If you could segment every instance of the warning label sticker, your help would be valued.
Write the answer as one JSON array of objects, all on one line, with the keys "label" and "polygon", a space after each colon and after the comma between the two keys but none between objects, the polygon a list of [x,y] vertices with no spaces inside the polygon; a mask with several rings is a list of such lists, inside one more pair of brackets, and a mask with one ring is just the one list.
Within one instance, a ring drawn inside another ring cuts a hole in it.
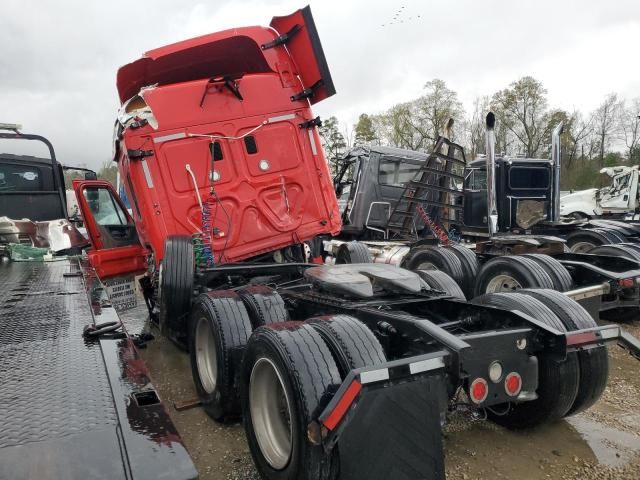
[{"label": "warning label sticker", "polygon": [[125,277],[111,280],[104,281],[108,295],[113,306],[117,310],[125,310],[133,308],[137,306],[136,291],[136,285],[134,276]]}]

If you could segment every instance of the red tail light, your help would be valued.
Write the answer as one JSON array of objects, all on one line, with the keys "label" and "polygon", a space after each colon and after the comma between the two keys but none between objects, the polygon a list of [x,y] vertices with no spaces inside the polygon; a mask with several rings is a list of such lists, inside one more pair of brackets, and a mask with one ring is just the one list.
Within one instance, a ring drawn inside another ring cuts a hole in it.
[{"label": "red tail light", "polygon": [[635,283],[633,278],[626,278],[624,279],[620,279],[618,282],[621,287],[626,288],[632,287],[636,284]]},{"label": "red tail light", "polygon": [[519,374],[515,372],[511,372],[506,376],[505,381],[505,390],[508,395],[513,397],[517,396],[520,392],[522,387],[522,380]]},{"label": "red tail light", "polygon": [[479,404],[485,401],[488,395],[489,390],[487,381],[482,378],[476,378],[471,384],[469,390],[469,394],[471,399],[474,403]]}]

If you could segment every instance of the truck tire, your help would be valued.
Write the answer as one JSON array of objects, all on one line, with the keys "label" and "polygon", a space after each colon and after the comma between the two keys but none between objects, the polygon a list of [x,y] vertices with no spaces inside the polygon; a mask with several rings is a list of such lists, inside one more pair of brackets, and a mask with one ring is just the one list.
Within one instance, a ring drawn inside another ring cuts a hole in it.
[{"label": "truck tire", "polygon": [[572,253],[588,253],[593,248],[597,246],[613,243],[620,243],[614,239],[612,242],[611,237],[606,234],[602,229],[583,229],[570,233],[566,238],[566,242]]},{"label": "truck tire", "polygon": [[330,391],[340,383],[339,372],[329,350],[316,330],[310,325],[297,322],[288,322],[268,325],[255,330],[248,342],[243,361],[241,375],[244,428],[253,459],[261,478],[269,480],[329,480],[335,478],[337,468],[335,455],[325,452],[322,446],[312,444],[307,437],[307,428],[322,409]]},{"label": "truck tire", "polygon": [[588,253],[595,254],[613,256],[618,256],[632,260],[636,261],[640,261],[640,251],[633,248],[625,244],[617,244],[613,245],[604,245],[596,247]]},{"label": "truck tire", "polygon": [[366,245],[360,242],[352,241],[343,244],[338,247],[335,264],[348,264],[369,263],[373,262],[371,255]]},{"label": "truck tire", "polygon": [[525,254],[523,256],[533,260],[545,269],[553,281],[554,289],[561,292],[565,292],[571,290],[573,287],[573,281],[571,276],[567,269],[557,260],[549,255],[539,254]]},{"label": "truck tire", "polygon": [[627,239],[624,233],[624,232],[617,228],[613,227],[614,228],[607,229],[603,229],[603,230],[609,237],[615,239],[611,243],[615,244],[620,243],[624,243],[628,240]]},{"label": "truck tire", "polygon": [[492,293],[514,291],[524,288],[554,288],[553,280],[544,268],[534,260],[523,256],[504,256],[491,259],[485,263],[480,270],[476,281],[475,292],[476,296],[488,293]]},{"label": "truck tire", "polygon": [[452,250],[439,246],[419,246],[411,249],[402,260],[401,267],[412,271],[421,270],[438,270],[442,271],[451,277],[458,285],[462,285],[464,281],[464,273],[462,263],[458,257]]},{"label": "truck tire", "polygon": [[386,361],[385,353],[380,343],[373,333],[364,323],[353,317],[346,315],[333,315],[329,316],[312,317],[304,322],[311,325],[320,335],[331,352],[339,370],[342,380],[353,369],[380,364]]},{"label": "truck tire", "polygon": [[624,246],[625,247],[636,252],[640,252],[640,244],[636,243],[632,243],[630,242],[628,243],[620,244],[620,246]]},{"label": "truck tire", "polygon": [[170,236],[165,240],[164,249],[164,256],[160,265],[159,280],[159,296],[160,306],[159,325],[161,333],[170,339],[180,348],[186,349],[188,345],[188,320],[194,292],[194,257],[193,246],[190,236]]},{"label": "truck tire", "polygon": [[450,250],[457,256],[461,263],[463,268],[463,279],[461,287],[467,299],[473,298],[474,294],[475,283],[480,266],[476,254],[470,249],[461,245],[451,245],[447,247]]},{"label": "truck tire", "polygon": [[599,233],[608,239],[607,244],[611,244],[624,243],[626,240],[624,236],[619,233],[616,229],[612,228],[605,228],[599,227],[590,230]]},{"label": "truck tire", "polygon": [[237,292],[244,304],[250,317],[251,323],[254,329],[264,325],[276,322],[282,322],[290,320],[289,315],[282,297],[273,289],[265,285],[254,285],[239,289]]},{"label": "truck tire", "polygon": [[[600,398],[606,386],[608,378],[608,354],[605,346],[598,347],[577,352],[580,369],[578,392],[575,401],[567,415],[573,415],[589,408]],[[581,329],[594,328],[598,326],[588,312],[579,304],[561,293],[551,290],[523,290],[522,293],[529,295],[545,304],[562,322],[568,332]]]},{"label": "truck tire", "polygon": [[[538,354],[538,399],[509,405],[506,412],[494,413],[500,406],[488,410],[488,417],[496,423],[505,427],[515,429],[532,427],[561,419],[569,412],[577,397],[579,382],[579,362],[575,353],[570,353],[564,361],[557,361],[544,354]],[[542,302],[528,295],[520,293],[495,293],[481,296],[473,300],[472,303],[493,306],[513,311],[520,311],[560,331],[567,331],[559,318]]]},{"label": "truck tire", "polygon": [[[607,245],[600,246],[593,249],[590,253],[605,255],[618,256],[640,262],[640,245],[633,243],[623,243],[625,244]],[[640,318],[640,310],[636,307],[621,307],[602,311],[599,314],[600,318],[607,321],[622,323],[634,321]]]},{"label": "truck tire", "polygon": [[241,365],[241,354],[252,332],[249,316],[242,301],[235,292],[222,290],[202,294],[196,298],[191,317],[190,356],[193,380],[204,410],[212,418],[219,421],[239,417],[241,412],[238,388],[236,377]]},{"label": "truck tire", "polygon": [[432,289],[441,291],[452,297],[462,300],[467,300],[460,286],[448,275],[442,271],[434,270],[416,270],[415,273],[417,273]]}]

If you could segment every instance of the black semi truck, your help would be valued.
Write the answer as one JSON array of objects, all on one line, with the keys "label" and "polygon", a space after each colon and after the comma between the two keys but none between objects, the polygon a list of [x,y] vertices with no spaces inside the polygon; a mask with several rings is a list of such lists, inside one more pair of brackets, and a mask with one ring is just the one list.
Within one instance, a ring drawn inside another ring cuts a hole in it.
[{"label": "black semi truck", "polygon": [[487,129],[487,155],[468,164],[461,146],[441,136],[430,154],[380,147],[357,148],[348,154],[335,180],[336,192],[342,195],[342,214],[345,225],[341,238],[325,241],[325,248],[331,261],[342,263],[369,261],[398,265],[414,270],[435,267],[453,278],[459,289],[449,285],[448,290],[469,299],[485,293],[517,290],[521,288],[554,288],[581,302],[595,318],[635,318],[640,312],[640,248],[636,226],[609,221],[589,221],[560,218],[558,198],[561,125],[554,130],[552,160],[496,157],[493,145],[493,115],[489,114]]}]

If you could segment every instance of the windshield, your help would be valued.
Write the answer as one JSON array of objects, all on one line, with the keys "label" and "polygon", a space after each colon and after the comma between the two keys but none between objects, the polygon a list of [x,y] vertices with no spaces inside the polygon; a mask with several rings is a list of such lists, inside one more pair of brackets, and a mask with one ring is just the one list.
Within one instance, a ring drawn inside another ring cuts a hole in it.
[{"label": "windshield", "polygon": [[487,186],[486,174],[486,170],[476,169],[470,169],[467,173],[465,179],[465,189],[469,191],[476,190],[474,191],[482,190],[486,190]]},{"label": "windshield", "polygon": [[621,190],[628,187],[631,175],[630,174],[627,174],[615,177],[614,177],[610,191],[613,192]]},{"label": "windshield", "polygon": [[405,159],[388,156],[381,156],[379,163],[379,183],[382,185],[403,186],[410,181],[413,180],[416,174],[421,168],[422,162],[410,163]]}]

